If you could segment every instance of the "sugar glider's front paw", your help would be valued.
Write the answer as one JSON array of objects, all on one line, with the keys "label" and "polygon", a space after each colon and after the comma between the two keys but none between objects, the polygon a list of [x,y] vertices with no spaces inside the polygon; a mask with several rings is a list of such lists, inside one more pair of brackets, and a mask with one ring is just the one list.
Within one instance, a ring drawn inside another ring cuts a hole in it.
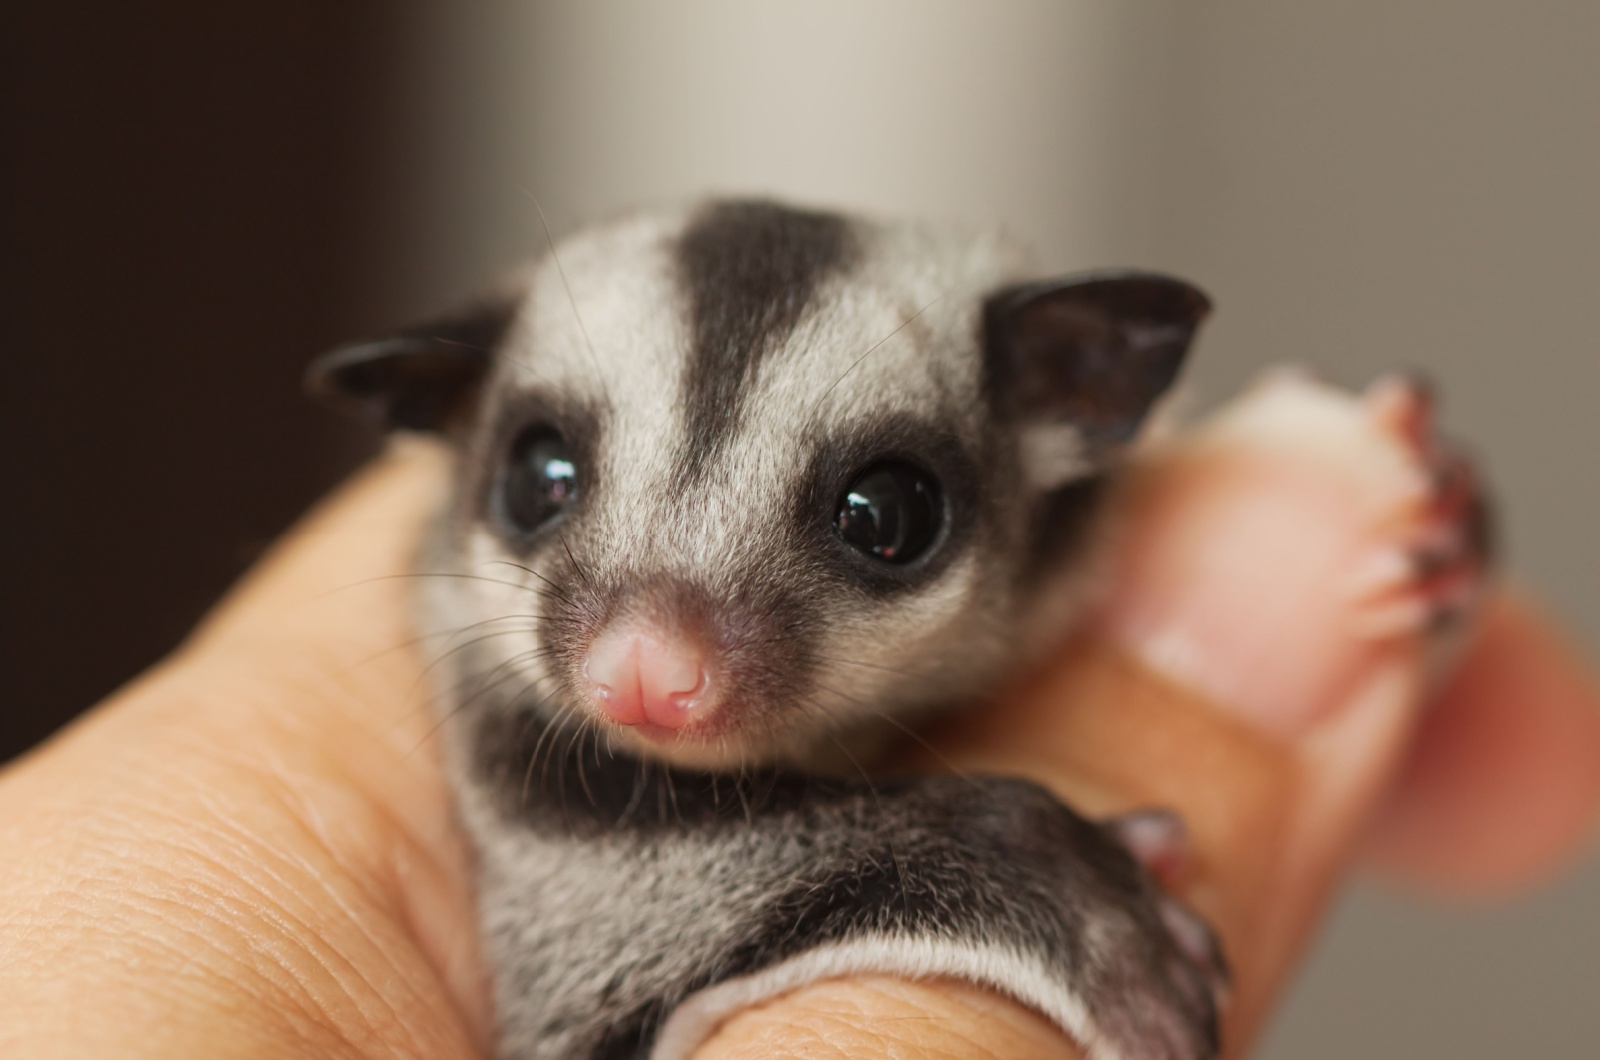
[{"label": "sugar glider's front paw", "polygon": [[1416,376],[1396,375],[1375,382],[1362,397],[1363,411],[1373,426],[1391,440],[1413,465],[1415,488],[1381,514],[1383,544],[1351,578],[1359,631],[1373,640],[1422,634],[1438,648],[1450,648],[1481,600],[1491,564],[1493,547],[1490,505],[1480,475],[1467,453],[1438,434],[1435,392],[1430,384]]},{"label": "sugar glider's front paw", "polygon": [[[1148,881],[1132,899],[1145,907],[1141,921],[1146,932],[1157,932],[1148,915],[1153,910],[1163,939],[1156,949],[1160,956],[1124,973],[1129,986],[1100,1002],[1103,1013],[1097,1021],[1105,1040],[1088,1044],[1091,1060],[1112,1056],[1134,1060],[1174,1060],[1215,1056],[1218,1049],[1218,1016],[1228,999],[1232,979],[1218,939],[1205,920],[1164,889],[1185,874],[1190,856],[1188,831],[1176,813],[1150,808],[1115,817],[1101,825],[1108,836],[1140,865]],[[1124,955],[1138,952],[1131,946]]]},{"label": "sugar glider's front paw", "polygon": [[1163,889],[1156,900],[1161,918],[1184,957],[1203,976],[1213,998],[1220,1004],[1226,1003],[1231,987],[1231,975],[1217,938],[1203,919],[1167,891],[1187,874],[1191,861],[1191,848],[1187,826],[1174,811],[1152,808],[1133,811],[1111,819],[1103,825],[1113,840],[1123,847]]}]

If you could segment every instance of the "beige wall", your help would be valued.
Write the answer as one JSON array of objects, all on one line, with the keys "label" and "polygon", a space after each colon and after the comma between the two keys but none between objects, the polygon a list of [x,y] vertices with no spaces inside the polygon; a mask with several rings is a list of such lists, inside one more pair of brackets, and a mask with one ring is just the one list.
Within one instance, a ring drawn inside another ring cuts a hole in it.
[{"label": "beige wall", "polygon": [[442,197],[475,204],[449,207],[454,228],[429,233],[450,263],[439,274],[527,254],[533,214],[520,188],[535,191],[553,221],[569,223],[650,201],[717,190],[767,192],[882,211],[951,215],[1008,224],[1029,235],[1055,267],[1087,266],[1117,257],[1158,255],[1164,241],[1163,217],[1148,205],[1163,198],[1172,159],[1170,130],[1177,41],[1169,4],[1033,0],[993,4],[951,0],[766,2],[695,0],[601,2],[505,4],[435,15],[419,28],[419,68],[436,80],[419,88],[435,128],[414,182],[423,212],[438,212]]},{"label": "beige wall", "polygon": [[[1195,3],[1148,0],[811,0],[807,2],[590,0],[557,4],[435,5],[418,21],[402,195],[414,224],[398,238],[401,271],[379,298],[408,306],[458,295],[541,242],[528,191],[536,193],[557,229],[630,204],[708,190],[762,190],[883,210],[940,213],[1003,223],[1031,237],[1052,267],[1147,264],[1197,278],[1220,303],[1191,379],[1204,395],[1219,396],[1271,361],[1297,359],[1354,384],[1391,365],[1421,366],[1443,380],[1450,422],[1484,451],[1507,504],[1512,572],[1534,583],[1597,646],[1600,639],[1600,50],[1600,3],[1447,0]],[[1365,890],[1347,908],[1263,1054],[1272,1058],[1600,1056],[1600,871],[1537,904],[1499,912],[1451,913]]]}]

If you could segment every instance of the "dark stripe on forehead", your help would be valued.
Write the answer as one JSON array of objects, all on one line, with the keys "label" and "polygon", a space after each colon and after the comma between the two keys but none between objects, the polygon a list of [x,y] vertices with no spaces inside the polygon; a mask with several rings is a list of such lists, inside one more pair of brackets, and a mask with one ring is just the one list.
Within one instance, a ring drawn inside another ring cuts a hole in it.
[{"label": "dark stripe on forehead", "polygon": [[849,223],[838,215],[797,210],[762,201],[717,202],[701,212],[681,236],[676,249],[679,278],[688,307],[692,345],[683,384],[688,433],[684,462],[687,474],[697,474],[732,434],[742,412],[742,398],[755,378],[761,358],[778,347],[798,323],[822,279],[847,265],[854,252]]}]

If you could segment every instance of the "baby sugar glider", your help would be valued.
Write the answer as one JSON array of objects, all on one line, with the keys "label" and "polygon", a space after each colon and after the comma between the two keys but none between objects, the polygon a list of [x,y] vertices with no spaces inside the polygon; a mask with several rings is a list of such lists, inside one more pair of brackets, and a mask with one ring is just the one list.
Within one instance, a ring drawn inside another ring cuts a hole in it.
[{"label": "baby sugar glider", "polygon": [[810,981],[852,973],[954,977],[994,988],[1046,1014],[1101,1060],[1197,1060],[1215,1055],[1223,963],[1207,927],[1161,891],[1131,851],[1177,824],[1159,813],[1092,823],[1031,782],[995,777],[868,777],[877,736],[978,698],[1060,636],[1083,599],[1084,554],[1108,474],[1178,369],[1209,302],[1194,286],[1156,274],[1109,272],[1038,281],[1007,242],[919,224],[877,222],[758,201],[716,201],[628,218],[566,238],[512,287],[459,317],[325,355],[309,373],[313,391],[392,430],[438,432],[455,450],[454,492],[419,563],[418,624],[453,634],[438,698],[460,814],[476,848],[482,937],[493,980],[499,1056],[583,1060],[686,1057],[730,1011]]}]

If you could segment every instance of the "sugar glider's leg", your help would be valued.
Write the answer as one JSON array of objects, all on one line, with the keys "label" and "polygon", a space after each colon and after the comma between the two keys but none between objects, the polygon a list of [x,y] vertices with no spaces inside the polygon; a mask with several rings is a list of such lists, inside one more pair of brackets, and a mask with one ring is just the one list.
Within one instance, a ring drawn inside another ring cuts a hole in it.
[{"label": "sugar glider's leg", "polygon": [[1182,837],[1174,818],[1147,814],[1100,824],[1085,820],[1031,782],[994,778],[927,777],[849,784],[771,773],[735,781],[614,757],[579,738],[553,760],[521,759],[531,742],[503,743],[500,766],[480,776],[479,835],[483,910],[506,1056],[665,1059],[687,1056],[731,1011],[811,981],[856,973],[953,977],[990,986],[1041,1011],[1082,1042],[1095,1060],[1200,1060],[1217,1053],[1217,1001],[1227,976],[1214,939],[1200,919],[1168,897],[1138,857]]}]

